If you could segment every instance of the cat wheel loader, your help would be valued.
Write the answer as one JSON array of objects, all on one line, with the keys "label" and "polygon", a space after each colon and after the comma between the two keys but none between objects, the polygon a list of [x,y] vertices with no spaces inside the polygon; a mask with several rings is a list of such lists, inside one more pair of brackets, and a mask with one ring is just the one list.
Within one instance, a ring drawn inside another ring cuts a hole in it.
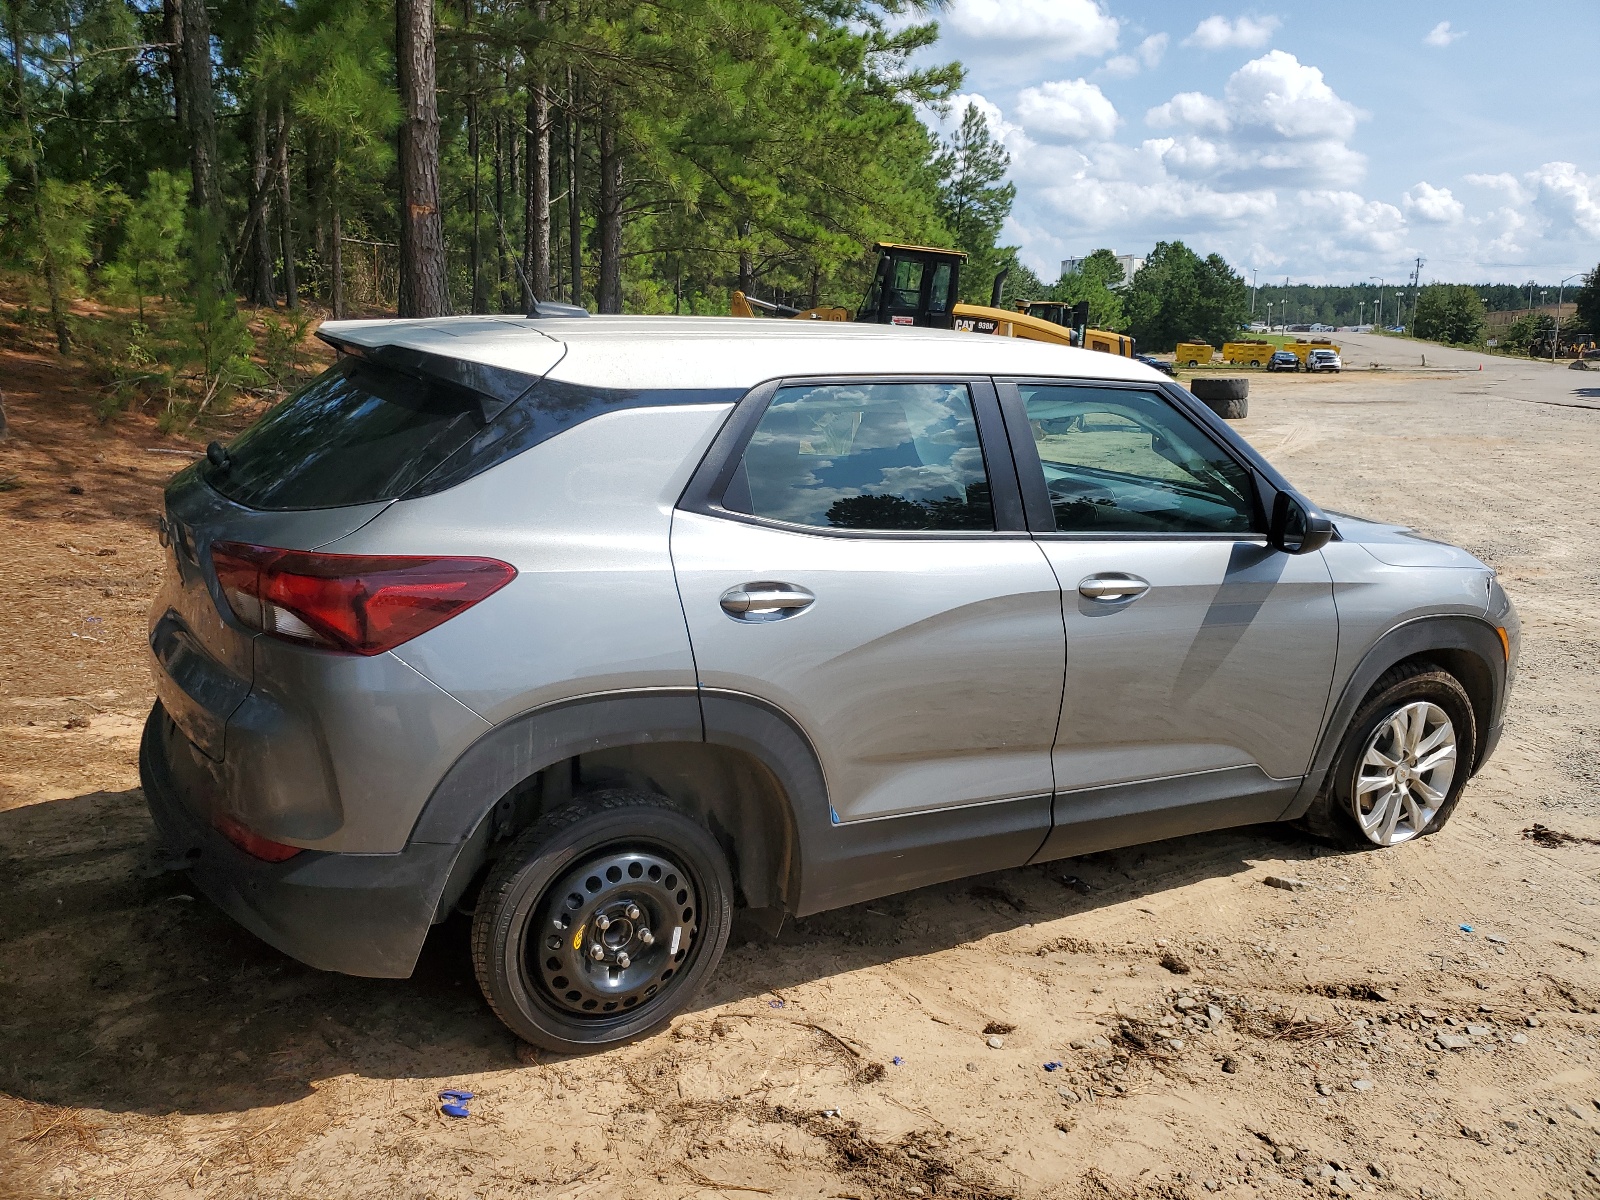
[{"label": "cat wheel loader", "polygon": [[879,242],[877,270],[864,302],[852,318],[845,307],[825,306],[802,310],[749,297],[735,290],[729,310],[733,316],[756,316],[758,310],[793,319],[832,320],[943,328],[964,332],[1016,337],[1067,346],[1079,346],[1132,358],[1135,341],[1127,335],[1087,328],[1088,305],[1038,301],[1020,301],[1017,311],[1001,308],[1006,270],[996,277],[988,307],[958,301],[961,268],[968,257],[962,252],[930,247]]}]

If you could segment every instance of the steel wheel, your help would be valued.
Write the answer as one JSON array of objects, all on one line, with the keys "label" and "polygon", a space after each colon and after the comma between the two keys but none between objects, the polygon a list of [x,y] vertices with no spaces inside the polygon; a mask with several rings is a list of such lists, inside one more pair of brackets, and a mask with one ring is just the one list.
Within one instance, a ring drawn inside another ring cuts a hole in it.
[{"label": "steel wheel", "polygon": [[734,887],[726,856],[704,822],[659,795],[618,789],[592,793],[541,816],[505,848],[480,890],[473,919],[473,959],[480,986],[496,1014],[520,1038],[557,1053],[581,1053],[616,1046],[658,1031],[689,1003],[718,963],[728,936]]},{"label": "steel wheel", "polygon": [[529,925],[524,944],[525,968],[549,1004],[580,1017],[604,1018],[650,1000],[677,972],[695,949],[699,927],[699,892],[688,870],[663,851],[651,849],[612,847],[590,856],[549,885]]},{"label": "steel wheel", "polygon": [[1369,737],[1358,765],[1351,795],[1353,813],[1365,837],[1376,846],[1390,846],[1412,839],[1428,828],[1449,795],[1457,764],[1457,739],[1454,724],[1442,707],[1421,699],[1401,706],[1378,724]]}]

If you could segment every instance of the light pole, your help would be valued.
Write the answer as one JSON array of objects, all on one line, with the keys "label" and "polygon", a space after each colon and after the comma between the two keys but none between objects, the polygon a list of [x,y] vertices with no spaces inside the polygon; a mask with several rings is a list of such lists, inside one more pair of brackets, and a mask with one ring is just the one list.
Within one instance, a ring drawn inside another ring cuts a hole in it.
[{"label": "light pole", "polygon": [[1552,346],[1552,362],[1556,361],[1558,347],[1561,328],[1561,312],[1565,283],[1581,276],[1584,273],[1580,272],[1569,276],[1559,282],[1558,289],[1558,299],[1555,328]]},{"label": "light pole", "polygon": [[1379,290],[1377,299],[1375,303],[1375,325],[1380,333],[1382,329],[1381,318],[1381,314],[1382,292],[1385,282],[1383,278],[1379,277],[1369,277],[1369,280],[1376,280],[1379,286]]},{"label": "light pole", "polygon": [[1364,324],[1364,315],[1365,301],[1358,301],[1358,317],[1357,328],[1360,329]]},{"label": "light pole", "polygon": [[1258,269],[1252,268],[1252,288],[1251,311],[1251,316],[1252,322],[1254,317],[1258,287],[1257,283]]}]

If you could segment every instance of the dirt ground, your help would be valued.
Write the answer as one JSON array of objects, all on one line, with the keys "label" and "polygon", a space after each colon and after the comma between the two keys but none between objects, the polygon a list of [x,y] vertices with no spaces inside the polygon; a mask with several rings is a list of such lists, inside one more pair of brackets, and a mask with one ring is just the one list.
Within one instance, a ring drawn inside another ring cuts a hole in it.
[{"label": "dirt ground", "polygon": [[[136,733],[151,700],[143,648],[145,609],[159,563],[153,528],[161,483],[195,447],[137,415],[100,428],[90,414],[88,381],[6,326],[0,361],[12,435],[0,448],[0,1061],[0,1194],[153,1197],[974,1197],[1156,1198],[1389,1194],[1426,1197],[1600,1196],[1600,843],[1524,836],[1532,826],[1600,840],[1600,520],[1600,375],[1374,338],[1348,337],[1342,377],[1256,376],[1243,433],[1326,507],[1401,521],[1466,546],[1499,569],[1525,620],[1522,667],[1505,740],[1441,835],[1383,853],[1341,854],[1268,826],[1187,838],[931,888],[791,924],[777,941],[733,945],[705,996],[665,1034],[607,1055],[550,1061],[518,1048],[477,995],[459,921],[437,928],[414,979],[375,982],[318,973],[269,950],[152,864],[135,768]],[[440,1116],[434,1093],[452,1085],[476,1092],[467,1121]]]}]

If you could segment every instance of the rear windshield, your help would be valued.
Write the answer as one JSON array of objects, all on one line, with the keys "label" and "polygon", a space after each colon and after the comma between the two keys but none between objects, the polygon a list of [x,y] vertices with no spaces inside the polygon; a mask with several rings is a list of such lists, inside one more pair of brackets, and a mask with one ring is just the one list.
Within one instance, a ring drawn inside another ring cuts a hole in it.
[{"label": "rear windshield", "polygon": [[233,501],[256,509],[287,510],[344,506],[395,499],[407,493],[485,426],[482,398],[473,391],[432,376],[411,374],[349,356],[273,409],[228,446],[226,465],[204,465],[208,483]]}]

